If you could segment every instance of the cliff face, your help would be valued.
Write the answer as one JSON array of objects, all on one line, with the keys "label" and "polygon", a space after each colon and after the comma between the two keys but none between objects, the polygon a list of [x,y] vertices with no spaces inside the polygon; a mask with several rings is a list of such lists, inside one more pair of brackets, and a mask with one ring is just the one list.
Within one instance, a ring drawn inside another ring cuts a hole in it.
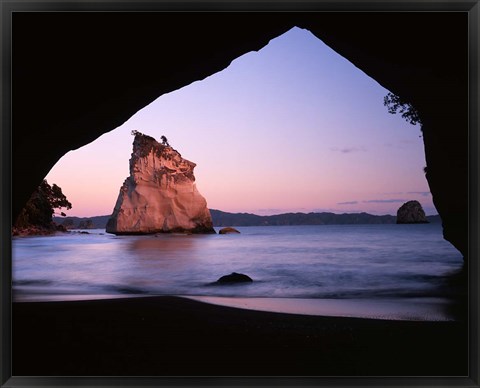
[{"label": "cliff face", "polygon": [[166,232],[215,233],[205,198],[199,193],[196,187],[193,171],[196,164],[182,158],[180,154],[170,146],[160,144],[153,138],[137,132],[133,144],[133,151],[130,161],[130,175],[122,185],[113,213],[107,224],[106,232],[116,234],[146,234]]},{"label": "cliff face", "polygon": [[398,209],[397,214],[397,219],[396,223],[399,224],[428,223],[429,222],[426,217],[423,209],[420,203],[416,200],[412,200],[405,203]]}]

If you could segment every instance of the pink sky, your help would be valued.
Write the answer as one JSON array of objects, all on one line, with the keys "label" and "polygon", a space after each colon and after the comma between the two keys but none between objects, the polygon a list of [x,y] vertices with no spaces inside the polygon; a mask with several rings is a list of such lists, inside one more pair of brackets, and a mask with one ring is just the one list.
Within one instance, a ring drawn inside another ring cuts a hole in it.
[{"label": "pink sky", "polygon": [[258,52],[251,52],[237,59],[225,70],[160,98],[134,115],[123,125],[82,148],[68,153],[52,169],[45,179],[60,186],[74,207],[67,214],[84,217],[111,214],[121,185],[127,176],[133,138],[130,133],[134,129],[159,139],[164,134],[183,157],[197,163],[195,174],[199,191],[207,200],[209,208],[233,212],[249,212],[259,214],[275,214],[293,211],[331,211],[336,213],[365,211],[374,214],[394,214],[404,201],[418,199],[428,214],[436,214],[423,171],[425,160],[420,128],[407,123],[399,116],[389,114],[383,104],[383,96],[389,92],[307,31],[294,28]]}]

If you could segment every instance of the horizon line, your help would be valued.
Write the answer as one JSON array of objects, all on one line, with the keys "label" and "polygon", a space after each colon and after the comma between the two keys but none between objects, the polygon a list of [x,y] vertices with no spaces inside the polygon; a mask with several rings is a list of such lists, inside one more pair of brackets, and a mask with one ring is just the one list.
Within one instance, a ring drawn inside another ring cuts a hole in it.
[{"label": "horizon line", "polygon": [[[252,215],[260,217],[267,217],[278,216],[288,214],[319,214],[328,213],[337,215],[350,214],[366,214],[371,215],[376,217],[389,216],[396,217],[396,215],[390,214],[382,214],[378,215],[366,212],[367,211],[349,212],[344,212],[338,213],[331,211],[324,211],[318,212],[319,211],[301,212],[300,211],[296,212],[291,211],[282,213],[278,213],[267,215],[262,215],[254,213],[246,212],[230,212],[217,209],[207,209],[210,211],[214,210],[215,211],[219,211],[224,213],[235,214],[245,214]],[[80,218],[85,218],[104,217],[111,216],[111,214],[96,215],[90,216],[83,216],[69,215],[63,216],[54,214],[53,217],[60,218],[67,218],[71,217]],[[439,212],[435,214],[425,214],[426,217],[435,216],[439,216]]]}]

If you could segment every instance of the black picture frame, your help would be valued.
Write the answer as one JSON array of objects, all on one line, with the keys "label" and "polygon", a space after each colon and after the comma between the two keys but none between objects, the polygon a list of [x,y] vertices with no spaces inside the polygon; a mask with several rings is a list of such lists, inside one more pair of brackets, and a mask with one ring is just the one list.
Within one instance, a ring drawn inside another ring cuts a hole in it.
[{"label": "black picture frame", "polygon": [[[452,386],[479,387],[478,353],[479,347],[479,297],[478,280],[480,276],[478,263],[479,259],[478,229],[479,217],[479,155],[480,148],[478,112],[480,104],[479,98],[479,33],[480,6],[478,1],[439,1],[419,0],[411,2],[379,1],[327,1],[317,0],[297,2],[288,1],[264,2],[183,1],[179,2],[153,0],[138,2],[132,1],[94,1],[90,2],[68,1],[34,1],[26,2],[1,0],[1,19],[2,39],[1,62],[2,74],[0,115],[2,119],[1,138],[1,206],[0,210],[1,228],[0,243],[1,251],[0,352],[0,387],[34,386],[313,386],[430,386],[443,387]],[[387,11],[442,11],[469,12],[469,109],[469,142],[470,214],[469,251],[471,257],[469,271],[469,327],[470,347],[469,376],[460,378],[438,378],[434,377],[416,378],[372,378],[300,377],[284,378],[280,377],[258,378],[239,377],[225,378],[206,377],[201,378],[187,377],[182,378],[140,377],[113,378],[107,377],[23,377],[11,376],[11,226],[12,222],[11,211],[11,145],[12,141],[11,92],[11,19],[12,13],[30,11],[42,12],[47,11],[72,12],[81,11],[198,11],[223,11],[227,12],[244,11],[351,11],[366,12]]]}]

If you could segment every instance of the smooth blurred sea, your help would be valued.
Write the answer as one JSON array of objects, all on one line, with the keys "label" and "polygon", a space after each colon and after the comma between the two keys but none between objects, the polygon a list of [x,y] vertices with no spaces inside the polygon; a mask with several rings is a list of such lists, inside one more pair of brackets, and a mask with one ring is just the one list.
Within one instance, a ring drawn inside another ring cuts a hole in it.
[{"label": "smooth blurred sea", "polygon": [[[22,237],[13,239],[13,301],[35,301],[89,299],[144,295],[173,295],[211,297],[210,301],[225,301],[242,298],[265,303],[265,298],[282,298],[293,303],[308,300],[345,306],[352,316],[380,317],[381,313],[369,313],[367,305],[390,304],[385,316],[418,319],[450,320],[449,305],[456,292],[450,278],[461,270],[463,257],[453,246],[442,238],[441,224],[410,225],[346,225],[237,227],[241,234],[219,235],[197,235],[165,234],[142,236],[117,236],[108,234],[103,230],[88,230],[89,234],[73,233],[44,237]],[[232,272],[245,273],[253,279],[254,283],[224,286],[213,284],[218,278]]]}]

